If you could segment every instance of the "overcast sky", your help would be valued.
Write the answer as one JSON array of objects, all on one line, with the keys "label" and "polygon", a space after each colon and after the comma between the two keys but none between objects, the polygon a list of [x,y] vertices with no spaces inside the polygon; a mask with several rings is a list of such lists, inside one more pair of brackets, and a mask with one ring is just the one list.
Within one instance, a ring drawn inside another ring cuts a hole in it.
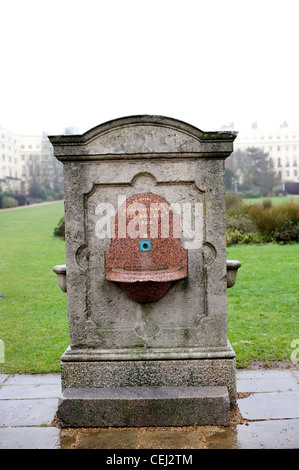
[{"label": "overcast sky", "polygon": [[111,119],[138,114],[157,114],[180,119],[206,131],[216,129],[234,122],[235,130],[249,129],[256,120],[260,128],[278,127],[285,120],[291,127],[299,127],[299,25],[299,0],[71,0],[0,0],[0,42],[1,46],[0,77],[0,125],[20,134],[61,134],[66,127],[75,126],[80,133]]}]

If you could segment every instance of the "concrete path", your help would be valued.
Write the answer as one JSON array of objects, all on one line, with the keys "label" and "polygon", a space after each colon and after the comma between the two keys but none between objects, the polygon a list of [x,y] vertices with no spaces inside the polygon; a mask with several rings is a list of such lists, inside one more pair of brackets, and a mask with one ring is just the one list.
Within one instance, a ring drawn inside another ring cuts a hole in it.
[{"label": "concrete path", "polygon": [[233,418],[230,427],[203,426],[199,427],[165,428],[95,429],[61,429],[55,425],[54,419],[61,388],[60,374],[32,375],[12,375],[0,374],[0,449],[160,449],[299,449],[299,370],[245,370],[237,371],[238,410],[237,419]]}]

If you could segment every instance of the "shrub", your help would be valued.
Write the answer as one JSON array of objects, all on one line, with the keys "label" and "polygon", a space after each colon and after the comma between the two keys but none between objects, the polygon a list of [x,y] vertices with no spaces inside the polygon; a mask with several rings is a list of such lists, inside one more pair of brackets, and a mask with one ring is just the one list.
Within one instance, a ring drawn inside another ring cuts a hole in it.
[{"label": "shrub", "polygon": [[259,233],[264,236],[266,241],[276,240],[277,241],[298,241],[298,229],[297,227],[299,223],[299,204],[289,202],[281,205],[266,207],[262,204],[258,204],[251,206],[248,212],[249,218],[254,222]]},{"label": "shrub", "polygon": [[64,238],[65,238],[65,220],[63,216],[56,227],[55,226],[54,232],[54,236],[58,236]]},{"label": "shrub", "polygon": [[19,204],[17,200],[13,197],[7,196],[9,197],[3,197],[2,200],[2,208],[10,208],[17,207]]},{"label": "shrub", "polygon": [[234,193],[227,193],[225,196],[226,211],[237,210],[241,209],[243,205],[243,201],[240,196]]},{"label": "shrub", "polygon": [[281,196],[286,194],[286,192],[283,186],[281,185],[277,185],[272,188],[272,193],[276,196]]},{"label": "shrub", "polygon": [[265,209],[270,209],[272,207],[272,203],[271,199],[266,199],[262,201],[262,205],[264,208]]},{"label": "shrub", "polygon": [[235,244],[246,244],[263,243],[264,241],[263,237],[260,234],[253,232],[246,233],[240,230],[236,229],[228,228],[226,231],[226,245],[229,246]]},{"label": "shrub", "polygon": [[240,214],[237,213],[231,214],[230,213],[226,215],[226,228],[229,229],[234,229],[239,230],[245,233],[247,233],[254,232],[256,228],[254,222],[245,214],[240,213]]},{"label": "shrub", "polygon": [[287,221],[289,222],[282,226],[280,230],[277,230],[274,234],[275,239],[279,242],[281,241],[285,243],[293,241],[295,242],[299,242],[299,223],[294,223],[291,221]]},{"label": "shrub", "polygon": [[20,206],[24,206],[26,203],[26,196],[22,194],[15,194],[14,197],[18,202],[19,207]]}]

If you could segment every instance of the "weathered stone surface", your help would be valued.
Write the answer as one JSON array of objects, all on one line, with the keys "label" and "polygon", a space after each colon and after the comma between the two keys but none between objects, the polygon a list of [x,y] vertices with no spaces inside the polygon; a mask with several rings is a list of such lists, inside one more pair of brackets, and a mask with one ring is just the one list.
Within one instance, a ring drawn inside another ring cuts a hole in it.
[{"label": "weathered stone surface", "polygon": [[104,426],[148,426],[217,425],[228,426],[230,422],[230,403],[226,387],[119,387],[115,388],[97,388],[66,389],[59,400],[58,417],[62,426],[82,427],[87,426],[99,427]]},{"label": "weathered stone surface", "polygon": [[[136,116],[106,123],[93,129],[82,136],[58,136],[50,138],[54,146],[55,156],[64,162],[68,314],[72,348],[136,348],[142,344],[152,348],[185,347],[189,348],[226,346],[226,260],[224,186],[224,160],[233,150],[234,133],[204,132],[180,121],[156,116]],[[141,193],[150,193],[162,198],[169,204],[197,204],[202,212],[202,219],[192,240],[186,230],[181,239],[184,248],[188,249],[188,275],[186,279],[175,281],[160,300],[143,306],[126,295],[116,283],[107,280],[105,270],[105,254],[111,246],[110,238],[98,238],[97,233],[101,204],[111,204],[117,213],[120,201],[119,197],[128,198]],[[212,260],[207,253],[207,246],[213,254]],[[196,242],[190,250],[189,245]]]},{"label": "weathered stone surface", "polygon": [[[226,262],[224,160],[232,151],[236,132],[204,132],[178,120],[159,116],[134,116],[104,123],[80,136],[60,136],[50,137],[56,157],[64,163],[66,256],[66,283],[70,339],[70,347],[62,357],[62,389],[83,388],[182,386],[225,386],[228,390],[231,403],[235,402],[235,355],[227,340],[227,269]],[[122,241],[118,254],[125,248],[121,261],[114,253],[113,224],[125,201],[135,200],[136,195],[146,195],[154,201],[163,201],[173,208],[173,218],[181,229],[180,237],[172,245],[169,240],[162,240],[156,254],[154,249],[157,241],[141,233]],[[134,281],[131,286],[119,284],[120,269],[122,277]],[[146,277],[146,293],[139,287]],[[136,256],[141,241],[147,242]],[[150,275],[144,268],[156,269]]]},{"label": "weathered stone surface", "polygon": [[236,397],[236,383],[235,362],[234,358],[220,359],[180,360],[160,360],[126,361],[100,361],[94,362],[88,361],[62,362],[62,389],[71,388],[130,387],[147,386],[151,387],[170,386],[226,386],[228,389],[231,403],[235,403]]}]

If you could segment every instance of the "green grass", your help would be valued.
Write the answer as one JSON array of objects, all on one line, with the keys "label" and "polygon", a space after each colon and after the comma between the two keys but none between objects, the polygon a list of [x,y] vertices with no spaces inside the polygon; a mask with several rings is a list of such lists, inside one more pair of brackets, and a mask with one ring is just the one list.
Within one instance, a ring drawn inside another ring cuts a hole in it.
[{"label": "green grass", "polygon": [[[5,299],[0,299],[0,339],[4,341],[5,351],[5,363],[0,365],[0,372],[11,373],[42,373],[60,370],[60,358],[69,343],[69,331],[67,318],[66,295],[59,289],[56,276],[52,271],[53,265],[65,263],[65,245],[63,240],[53,236],[53,230],[63,215],[63,202],[48,205],[0,212],[0,294],[5,295]],[[228,336],[236,353],[238,366],[249,365],[253,357],[267,364],[277,360],[290,359],[293,349],[291,345],[292,341],[299,338],[298,309],[299,275],[299,244],[281,246],[268,244],[261,246],[232,246],[227,249],[227,258],[240,260],[242,264],[237,276],[237,281],[234,287],[228,290]]]},{"label": "green grass", "polygon": [[4,341],[5,355],[5,363],[0,365],[0,371],[8,373],[28,373],[56,371],[60,370],[60,358],[69,343],[69,334],[66,305],[66,295],[59,289],[56,276],[52,271],[53,265],[65,263],[65,246],[63,241],[53,236],[53,230],[64,213],[63,202],[43,206],[31,207],[7,211],[0,211],[0,295],[6,296],[0,300],[0,339]]},{"label": "green grass", "polygon": [[237,364],[241,366],[249,365],[253,357],[266,364],[276,361],[290,359],[293,349],[291,345],[292,341],[299,338],[298,294],[299,290],[299,244],[283,245],[268,244],[260,246],[253,245],[245,246],[232,246],[227,249],[227,259],[237,259],[243,263],[238,272],[236,285],[228,290],[228,336],[236,353]]},{"label": "green grass", "polygon": [[271,200],[272,204],[273,205],[277,205],[282,204],[288,202],[294,202],[299,204],[299,197],[287,196],[280,196],[282,197],[277,196],[274,196],[270,197],[250,198],[242,198],[245,204],[251,205],[254,204],[261,204],[263,201],[267,200]]}]

